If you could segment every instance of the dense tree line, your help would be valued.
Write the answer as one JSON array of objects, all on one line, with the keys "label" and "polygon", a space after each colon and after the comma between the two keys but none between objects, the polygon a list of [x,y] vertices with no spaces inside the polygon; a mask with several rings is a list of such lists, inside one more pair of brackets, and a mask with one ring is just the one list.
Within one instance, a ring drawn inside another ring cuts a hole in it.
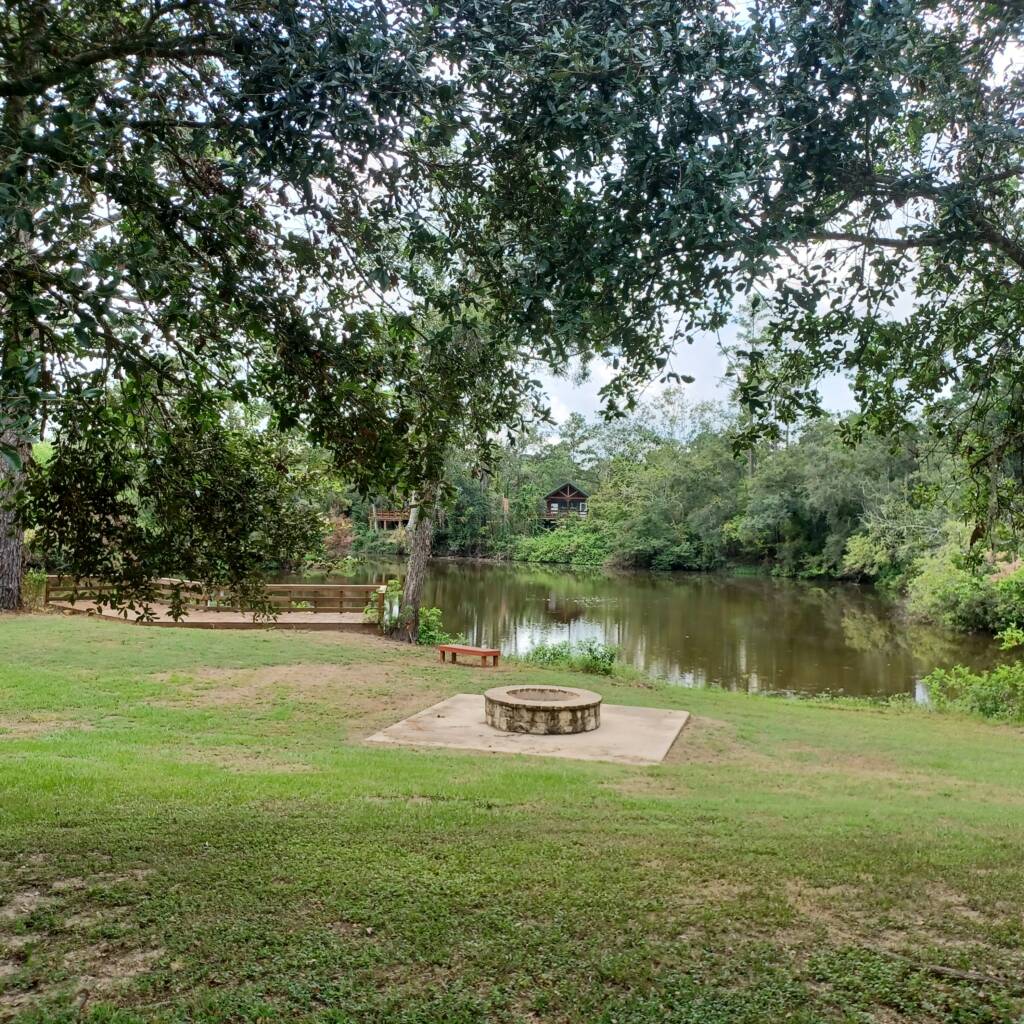
[{"label": "dense tree line", "polygon": [[[787,576],[871,581],[898,593],[909,592],[916,612],[961,628],[998,628],[1016,619],[1024,608],[1015,596],[997,612],[995,586],[1014,577],[1019,546],[1015,518],[999,515],[979,528],[972,511],[977,486],[962,459],[922,424],[905,430],[898,440],[850,439],[850,416],[813,418],[792,430],[789,437],[737,452],[736,437],[745,425],[741,409],[717,402],[689,405],[673,389],[625,420],[588,422],[576,414],[554,431],[537,430],[519,446],[504,448],[492,472],[480,472],[462,458],[451,461],[452,494],[438,533],[438,550],[457,555],[665,570],[712,570],[740,564]],[[547,526],[542,519],[543,496],[567,479],[589,492],[588,515]],[[990,486],[1008,491],[1021,488],[1020,468],[1006,463]]]}]

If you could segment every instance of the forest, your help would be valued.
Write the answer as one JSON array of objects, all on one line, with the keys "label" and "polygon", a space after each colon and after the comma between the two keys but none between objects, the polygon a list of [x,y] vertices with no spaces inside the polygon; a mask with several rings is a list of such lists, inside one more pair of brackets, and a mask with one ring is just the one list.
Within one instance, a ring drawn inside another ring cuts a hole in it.
[{"label": "forest", "polygon": [[[983,479],[939,436],[922,425],[903,431],[897,440],[858,433],[856,415],[826,415],[806,420],[773,440],[742,449],[736,445],[745,414],[735,401],[689,403],[683,387],[672,387],[618,420],[572,414],[562,424],[533,424],[513,441],[496,444],[486,465],[466,449],[450,448],[432,548],[434,555],[661,571],[761,572],[783,577],[844,579],[874,585],[903,600],[911,615],[962,630],[1003,630],[1024,620],[1024,573],[1019,571],[1019,536],[1013,507],[996,500],[1020,487],[1021,466],[1008,459]],[[261,539],[274,553],[261,564],[262,571],[339,571],[347,558],[393,561],[408,556],[410,529],[372,529],[371,511],[402,507],[401,499],[386,493],[366,496],[333,470],[328,455],[297,437],[265,429],[252,415],[231,421],[249,454],[247,465],[272,458],[279,474],[246,476],[250,492],[266,491],[263,508],[293,525],[288,544]],[[587,517],[570,516],[552,526],[542,518],[543,496],[566,481],[589,494]],[[60,539],[44,533],[29,535],[36,563],[60,569]]]}]

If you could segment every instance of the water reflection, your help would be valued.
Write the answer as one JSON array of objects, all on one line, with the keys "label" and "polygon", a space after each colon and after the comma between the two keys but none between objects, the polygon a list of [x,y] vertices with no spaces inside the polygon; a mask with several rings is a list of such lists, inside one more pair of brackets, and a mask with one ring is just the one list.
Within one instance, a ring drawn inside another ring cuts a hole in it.
[{"label": "water reflection", "polygon": [[[425,603],[442,608],[447,628],[465,633],[472,643],[499,644],[504,651],[523,654],[538,643],[593,638],[619,645],[625,661],[648,672],[690,686],[714,686],[751,691],[831,692],[858,695],[916,694],[919,678],[934,667],[959,662],[981,668],[994,660],[992,640],[957,637],[901,620],[891,603],[868,587],[722,575],[627,573],[439,560],[433,562],[426,586]],[[384,567],[365,572],[361,579],[377,581],[395,573]]]}]

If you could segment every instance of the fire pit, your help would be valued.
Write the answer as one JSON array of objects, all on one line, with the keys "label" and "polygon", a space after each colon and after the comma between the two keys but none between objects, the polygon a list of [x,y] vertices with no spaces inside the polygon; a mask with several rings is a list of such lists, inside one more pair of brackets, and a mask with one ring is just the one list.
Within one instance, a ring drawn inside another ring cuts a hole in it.
[{"label": "fire pit", "polygon": [[566,687],[517,685],[490,689],[485,694],[485,717],[488,725],[505,732],[540,735],[547,734],[572,734],[596,730],[600,724],[601,695],[591,691]]}]

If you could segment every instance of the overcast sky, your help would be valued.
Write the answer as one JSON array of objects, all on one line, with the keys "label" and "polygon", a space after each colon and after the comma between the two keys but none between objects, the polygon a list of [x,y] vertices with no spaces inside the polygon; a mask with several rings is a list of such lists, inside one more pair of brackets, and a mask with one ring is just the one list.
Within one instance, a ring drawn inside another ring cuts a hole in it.
[{"label": "overcast sky", "polygon": [[[694,377],[694,382],[682,386],[691,402],[728,399],[730,383],[725,379],[726,363],[720,349],[721,344],[732,345],[736,342],[736,327],[732,324],[717,335],[705,335],[691,347],[681,343],[672,361],[671,370]],[[594,363],[588,380],[580,384],[548,374],[540,374],[551,402],[552,413],[556,422],[562,422],[574,411],[591,419],[600,409],[599,389],[612,377],[611,368],[604,363]],[[855,405],[846,379],[835,376],[822,382],[821,391],[826,409],[839,412],[850,410]],[[649,386],[645,394],[649,397],[656,395],[664,386],[654,383]]]}]

